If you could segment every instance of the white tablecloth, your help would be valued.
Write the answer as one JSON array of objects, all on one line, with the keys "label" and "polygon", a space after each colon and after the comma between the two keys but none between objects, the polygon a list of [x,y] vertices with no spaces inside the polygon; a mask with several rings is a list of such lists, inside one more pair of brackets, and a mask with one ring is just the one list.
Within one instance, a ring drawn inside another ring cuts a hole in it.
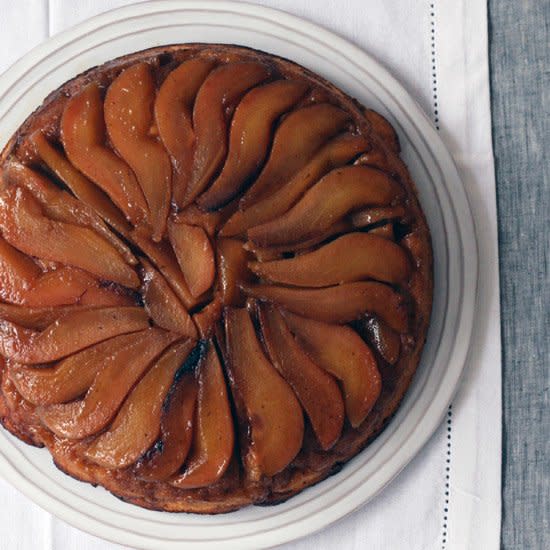
[{"label": "white tablecloth", "polygon": [[[301,549],[405,549],[409,550],[470,549],[492,550],[499,547],[500,517],[501,404],[500,328],[495,193],[490,119],[486,2],[479,0],[260,0],[261,4],[283,9],[324,26],[353,41],[384,64],[405,86],[431,118],[455,158],[466,185],[476,221],[481,263],[479,313],[469,367],[445,421],[423,450],[382,494],[353,514],[326,530],[288,546]],[[132,2],[128,0],[3,0],[0,6],[0,72],[24,53],[53,35],[93,15]],[[0,550],[105,550],[119,547],[78,531],[40,509],[0,479]]]}]

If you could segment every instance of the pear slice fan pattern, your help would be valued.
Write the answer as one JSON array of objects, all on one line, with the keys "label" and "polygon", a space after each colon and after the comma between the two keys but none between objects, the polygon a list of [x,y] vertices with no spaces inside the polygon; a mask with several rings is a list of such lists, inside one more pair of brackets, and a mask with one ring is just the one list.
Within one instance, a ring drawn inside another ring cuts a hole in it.
[{"label": "pear slice fan pattern", "polygon": [[157,510],[214,513],[227,512],[251,504],[277,504],[334,473],[377,435],[395,412],[418,366],[429,322],[432,296],[432,261],[429,231],[408,172],[400,158],[398,138],[390,124],[314,73],[287,60],[243,47],[196,45],[166,46],[129,55],[87,71],[56,90],[22,125],[3,150],[0,161],[0,419],[5,428],[29,444],[47,448],[60,469],[77,479],[102,486],[129,503]]}]

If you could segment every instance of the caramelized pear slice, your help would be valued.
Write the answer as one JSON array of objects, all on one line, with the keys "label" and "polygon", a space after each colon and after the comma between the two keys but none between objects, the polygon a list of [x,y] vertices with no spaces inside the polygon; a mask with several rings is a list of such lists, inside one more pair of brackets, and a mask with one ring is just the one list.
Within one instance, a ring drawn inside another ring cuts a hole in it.
[{"label": "caramelized pear slice", "polygon": [[[42,160],[53,173],[65,184],[78,199],[89,206],[107,223],[122,235],[128,235],[130,227],[120,210],[113,204],[108,196],[73,166],[62,153],[55,148],[46,138],[39,129],[30,136],[30,140]],[[124,252],[126,260],[130,263],[135,263],[135,257]]]},{"label": "caramelized pear slice", "polygon": [[101,286],[93,286],[88,288],[80,298],[78,305],[92,307],[104,307],[127,306],[134,306],[137,304],[136,295],[124,292],[124,289],[109,286],[105,287]]},{"label": "caramelized pear slice", "polygon": [[119,253],[105,239],[89,228],[49,219],[44,215],[38,201],[23,188],[12,188],[5,191],[0,201],[0,225],[4,237],[12,246],[29,255],[78,267],[100,278],[118,283],[131,288],[136,288],[139,284],[139,279],[133,268],[127,264]]},{"label": "caramelized pear slice", "polygon": [[291,113],[282,121],[275,134],[273,144],[269,158],[263,170],[257,179],[240,201],[241,208],[245,209],[267,194],[271,194],[288,181],[301,169],[306,165],[320,147],[324,145],[326,141],[341,131],[348,124],[350,117],[345,111],[327,103],[321,103],[304,107]]},{"label": "caramelized pear slice", "polygon": [[105,119],[108,134],[115,148],[120,155],[130,166],[134,172],[145,197],[149,210],[149,222],[152,227],[152,237],[157,243],[165,232],[171,197],[172,168],[169,156],[163,146],[148,133],[153,122],[153,107],[155,96],[155,85],[149,65],[145,63],[138,63],[122,71],[109,87],[104,101]]},{"label": "caramelized pear slice", "polygon": [[91,444],[85,453],[87,459],[109,469],[120,469],[134,463],[156,440],[160,432],[162,410],[164,401],[173,383],[176,372],[182,365],[194,346],[194,342],[190,340],[174,344],[158,358],[150,369],[137,384],[120,409],[110,427],[95,440]]},{"label": "caramelized pear slice", "polygon": [[204,81],[197,94],[193,111],[193,121],[196,138],[191,179],[186,192],[184,204],[189,204],[200,194],[205,190],[226,156],[227,142],[226,111],[249,89],[269,77],[269,71],[267,67],[261,64],[252,62],[236,62],[223,65],[213,70]]},{"label": "caramelized pear slice", "polygon": [[79,302],[89,289],[97,287],[97,280],[84,271],[68,266],[63,266],[56,270],[42,274],[35,282],[32,288],[22,294],[19,303],[31,307],[36,307],[66,305],[73,304]]},{"label": "caramelized pear slice", "polygon": [[168,226],[169,239],[180,267],[192,296],[197,297],[207,291],[213,284],[216,270],[214,253],[207,234],[202,227],[180,223],[176,223],[171,220]]},{"label": "caramelized pear slice", "polygon": [[43,424],[60,437],[71,439],[81,439],[99,432],[109,423],[134,385],[147,370],[153,360],[167,347],[178,338],[178,336],[155,328],[151,328],[144,332],[136,333],[133,341],[119,348],[111,355],[105,357],[105,362],[83,400],[62,404],[51,405],[38,410],[39,415]]},{"label": "caramelized pear slice", "polygon": [[260,278],[288,285],[308,287],[323,287],[348,282],[370,279],[397,284],[406,281],[410,271],[409,261],[405,252],[401,247],[385,238],[365,233],[349,233],[313,251],[292,258],[267,262],[252,262],[248,265]]},{"label": "caramelized pear slice", "polygon": [[358,323],[358,330],[372,345],[385,361],[392,365],[397,363],[400,355],[401,345],[401,339],[399,334],[393,330],[385,323],[376,317],[367,316]]},{"label": "caramelized pear slice", "polygon": [[199,386],[197,408],[192,447],[183,473],[171,480],[171,484],[179,488],[184,488],[188,489],[208,486],[220,479],[227,469],[233,453],[234,443],[234,432],[232,415],[228,397],[226,384],[222,369],[214,344],[210,342],[205,360],[200,364],[198,379]]},{"label": "caramelized pear slice", "polygon": [[98,372],[103,368],[106,358],[133,342],[140,337],[135,333],[117,336],[89,347],[70,356],[50,368],[40,367],[31,367],[20,365],[13,365],[10,371],[10,377],[24,399],[36,405],[48,405],[68,402],[84,394],[91,386]]},{"label": "caramelized pear slice", "polygon": [[14,302],[13,297],[17,298],[22,293],[29,290],[33,285],[41,273],[40,268],[35,264],[33,260],[12,246],[5,239],[0,238],[0,298],[4,301]]},{"label": "caramelized pear slice", "polygon": [[185,61],[180,66],[169,73],[158,91],[154,106],[155,120],[161,140],[171,156],[173,171],[173,199],[178,206],[182,204],[185,193],[191,174],[195,141],[195,136],[192,124],[192,112],[194,100],[200,87],[215,64],[213,60],[197,58]]},{"label": "caramelized pear slice", "polygon": [[32,282],[32,286],[25,288],[20,279],[10,270],[0,252],[0,267],[3,271],[2,278],[9,277],[11,284],[2,281],[0,292],[3,299],[9,302],[30,307],[43,307],[75,304],[80,301],[82,297],[90,288],[97,287],[97,281],[85,272],[69,266],[62,267],[54,271],[41,274]]},{"label": "caramelized pear slice", "polygon": [[381,149],[379,145],[374,147],[357,158],[355,162],[356,165],[368,165],[379,169],[390,174],[394,172],[392,164],[392,160],[388,157],[388,151]]},{"label": "caramelized pear slice", "polygon": [[293,106],[305,94],[307,87],[303,82],[287,80],[280,80],[255,88],[246,94],[238,106],[232,119],[229,142],[229,152],[221,173],[206,192],[196,200],[200,207],[207,209],[213,209],[221,207],[235,197],[251,178],[260,168],[266,156],[271,140],[271,133],[272,127],[276,120]]},{"label": "caramelized pear slice", "polygon": [[398,220],[404,217],[406,213],[404,206],[400,205],[395,206],[367,208],[363,210],[360,210],[351,214],[350,219],[352,225],[357,228],[361,228],[384,221]]},{"label": "caramelized pear slice", "polygon": [[197,338],[197,330],[187,310],[177,297],[164,278],[146,259],[142,259],[142,264],[144,273],[141,294],[144,302],[145,308],[156,325],[167,330],[192,338]]},{"label": "caramelized pear slice", "polygon": [[41,331],[36,331],[22,327],[5,320],[0,321],[0,354],[9,359],[24,364],[34,364],[51,362],[71,354],[84,348],[117,335],[141,330],[148,327],[147,315],[142,308],[134,307],[118,307],[114,308],[97,308],[73,311],[49,325]]},{"label": "caramelized pear slice", "polygon": [[4,181],[26,188],[40,203],[45,214],[52,219],[92,228],[109,242],[124,258],[129,264],[136,264],[137,261],[126,244],[119,239],[107,226],[101,217],[89,206],[58,187],[48,179],[26,166],[11,160],[4,169]]},{"label": "caramelized pear slice", "polygon": [[71,163],[102,189],[134,225],[138,223],[147,216],[147,207],[144,196],[134,174],[128,165],[105,145],[105,124],[103,110],[103,103],[98,85],[92,82],[67,101],[61,120],[61,138],[66,153]]},{"label": "caramelized pear slice", "polygon": [[220,212],[206,212],[202,210],[195,204],[191,204],[181,211],[173,215],[173,219],[175,223],[182,223],[202,227],[211,239],[214,238],[217,228],[220,223],[222,217]]},{"label": "caramelized pear slice", "polygon": [[186,308],[190,309],[196,304],[196,300],[190,293],[183,275],[179,267],[177,260],[171,247],[167,242],[153,243],[144,230],[140,228],[136,228],[131,235],[131,239],[143,252],[161,273]]},{"label": "caramelized pear slice", "polygon": [[137,477],[146,481],[163,481],[175,474],[185,461],[191,446],[195,421],[194,416],[196,405],[198,386],[194,372],[199,362],[204,358],[205,350],[205,341],[199,341],[175,375],[174,381],[163,403],[160,425],[160,437],[154,446],[149,449],[135,465],[134,470]]},{"label": "caramelized pear slice", "polygon": [[343,165],[350,161],[362,151],[369,147],[369,141],[362,136],[354,135],[347,133],[334,138],[318,150],[308,163],[289,180],[282,181],[279,185],[280,189],[276,192],[249,206],[248,202],[244,207],[246,209],[235,212],[222,229],[219,235],[226,236],[241,235],[246,229],[272,219],[286,212],[301,195],[324,175],[332,169]]},{"label": "caramelized pear slice", "polygon": [[284,469],[294,458],[301,448],[304,428],[303,414],[299,403],[292,389],[267,359],[258,340],[252,321],[246,309],[227,308],[225,312],[225,329],[229,361],[227,365],[234,394],[237,401],[242,401],[244,415],[250,431],[250,443],[244,458],[246,466],[253,475],[261,475],[272,476]]},{"label": "caramelized pear slice", "polygon": [[54,271],[42,273],[38,266],[27,256],[16,249],[0,237],[0,298],[5,301],[31,307],[44,307],[73,304],[79,301],[90,288],[97,287],[97,281],[84,271],[68,266],[63,266]]},{"label": "caramelized pear slice", "polygon": [[258,244],[266,246],[297,242],[309,239],[324,231],[352,211],[368,205],[386,205],[400,196],[401,192],[400,186],[382,171],[362,166],[350,166],[333,170],[318,182],[287,212],[280,217],[248,230],[248,237]]},{"label": "caramelized pear slice", "polygon": [[161,422],[161,437],[157,443],[136,465],[135,469],[136,477],[145,481],[156,482],[167,480],[178,471],[186,459],[192,444],[193,434],[195,427],[195,415],[198,385],[192,373],[184,373],[175,383],[164,404]]},{"label": "caramelized pear slice", "polygon": [[375,236],[391,241],[395,241],[395,234],[394,227],[392,223],[385,223],[385,224],[369,229],[368,234]]},{"label": "caramelized pear slice", "polygon": [[320,233],[314,237],[300,242],[284,244],[276,246],[264,247],[258,245],[251,241],[245,242],[245,248],[253,253],[261,261],[269,261],[281,259],[284,253],[305,253],[310,252],[318,245],[336,235],[346,233],[353,229],[348,220],[343,219],[333,225],[325,231]]},{"label": "caramelized pear slice", "polygon": [[357,319],[366,312],[377,315],[389,324],[394,329],[403,333],[407,331],[408,321],[408,310],[402,296],[395,291],[389,286],[382,283],[372,281],[348,283],[330,287],[310,289],[306,288],[292,288],[268,285],[242,286],[243,290],[250,296],[257,299],[278,304],[292,312],[302,316],[330,323],[346,323]]},{"label": "caramelized pear slice", "polygon": [[338,385],[332,376],[315,364],[296,342],[279,311],[272,306],[262,305],[259,311],[259,315],[264,342],[274,366],[294,390],[308,416],[319,443],[324,450],[331,448],[339,438],[342,430],[345,415],[344,410],[344,403]]},{"label": "caramelized pear slice", "polygon": [[207,339],[211,337],[222,314],[223,304],[219,296],[217,296],[203,308],[192,316],[192,318],[202,339]]},{"label": "caramelized pear slice", "polygon": [[250,253],[243,247],[243,243],[236,239],[222,239],[217,240],[219,279],[219,283],[223,304],[227,306],[243,306],[245,301],[244,297],[239,286],[240,282],[248,283],[252,281],[253,275],[249,270],[247,266],[250,259]]},{"label": "caramelized pear slice", "polygon": [[94,308],[85,308],[73,305],[52,307],[39,307],[33,308],[11,304],[4,303],[0,303],[0,319],[13,323],[22,327],[37,330],[42,330],[46,328],[51,324],[61,319],[68,314],[78,311],[82,311]]},{"label": "caramelized pear slice", "polygon": [[351,425],[356,428],[364,421],[379,397],[382,387],[381,376],[373,353],[356,332],[349,327],[329,324],[284,312],[284,317],[290,329],[315,363],[333,375],[341,381],[344,395],[346,414]]},{"label": "caramelized pear slice", "polygon": [[246,250],[252,253],[256,258],[258,260],[262,262],[268,262],[276,260],[282,259],[286,250],[282,250],[278,247],[260,247],[251,241],[247,241],[243,246]]}]

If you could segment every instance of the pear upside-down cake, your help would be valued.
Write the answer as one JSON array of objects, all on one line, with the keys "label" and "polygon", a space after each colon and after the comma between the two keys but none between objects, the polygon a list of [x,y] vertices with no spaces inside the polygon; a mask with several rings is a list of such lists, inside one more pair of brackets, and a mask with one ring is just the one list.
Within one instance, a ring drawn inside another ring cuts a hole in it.
[{"label": "pear upside-down cake", "polygon": [[5,428],[27,443],[47,447],[58,467],[72,477],[102,486],[124,500],[152,509],[206,513],[226,512],[246,505],[278,503],[332,474],[369,443],[397,408],[417,368],[431,311],[432,263],[429,232],[409,174],[399,158],[399,143],[390,123],[318,76],[290,61],[241,47],[193,44],[163,47],[132,54],[87,71],[53,92],[19,129],[2,152],[0,215],[0,338],[1,370],[0,417]]}]

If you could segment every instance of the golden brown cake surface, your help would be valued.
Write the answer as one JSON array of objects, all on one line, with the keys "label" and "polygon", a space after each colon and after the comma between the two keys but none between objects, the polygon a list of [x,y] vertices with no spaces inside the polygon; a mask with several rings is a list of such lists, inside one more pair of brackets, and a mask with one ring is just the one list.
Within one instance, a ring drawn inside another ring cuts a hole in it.
[{"label": "golden brown cake surface", "polygon": [[369,443],[395,412],[413,377],[425,339],[431,310],[432,262],[429,231],[408,172],[399,157],[398,137],[384,117],[360,105],[330,83],[288,60],[237,46],[189,44],[157,48],[129,55],[88,71],[55,90],[24,123],[3,150],[1,159],[0,222],[0,417],[4,427],[29,444],[47,447],[58,467],[77,479],[101,485],[122,499],[151,509],[205,513],[227,512],[249,504],[275,504],[334,473]]}]

